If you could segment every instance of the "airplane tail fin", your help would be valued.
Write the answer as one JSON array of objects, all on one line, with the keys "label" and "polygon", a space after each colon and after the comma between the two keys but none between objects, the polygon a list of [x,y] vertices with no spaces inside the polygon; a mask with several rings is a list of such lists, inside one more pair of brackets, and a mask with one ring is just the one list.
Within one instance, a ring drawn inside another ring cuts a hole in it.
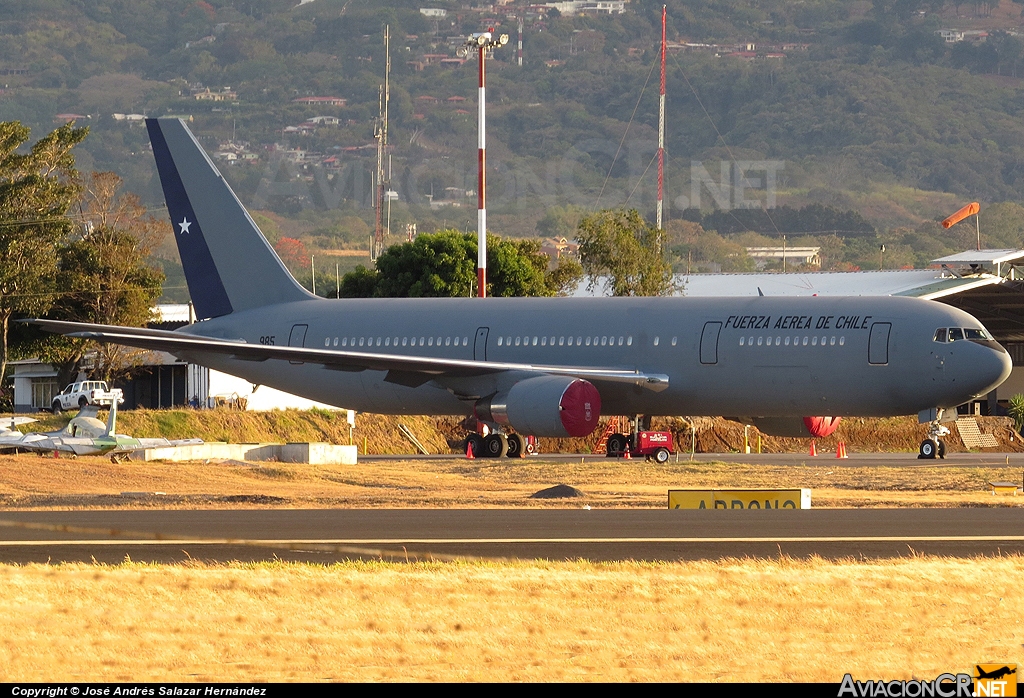
[{"label": "airplane tail fin", "polygon": [[118,401],[116,398],[112,401],[106,426],[106,430],[103,436],[114,436],[116,432],[117,410],[117,405]]},{"label": "airplane tail fin", "polygon": [[222,176],[181,119],[146,119],[155,159],[191,297],[197,318],[205,319],[273,304],[307,299],[314,297],[296,282]]}]

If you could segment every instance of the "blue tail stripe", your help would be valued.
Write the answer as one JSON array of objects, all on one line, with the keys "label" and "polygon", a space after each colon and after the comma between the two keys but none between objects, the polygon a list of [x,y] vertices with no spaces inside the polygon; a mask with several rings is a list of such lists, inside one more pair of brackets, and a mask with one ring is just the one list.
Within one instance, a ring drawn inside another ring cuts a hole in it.
[{"label": "blue tail stripe", "polygon": [[232,306],[176,166],[173,160],[157,119],[147,119],[146,123],[178,248],[196,315],[201,319],[223,316],[232,313]]}]

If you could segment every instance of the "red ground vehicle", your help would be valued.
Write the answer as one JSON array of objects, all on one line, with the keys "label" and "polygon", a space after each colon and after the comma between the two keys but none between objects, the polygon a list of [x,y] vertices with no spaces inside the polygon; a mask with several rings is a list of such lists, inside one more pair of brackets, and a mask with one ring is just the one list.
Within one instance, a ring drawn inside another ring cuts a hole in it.
[{"label": "red ground vehicle", "polygon": [[666,463],[673,452],[672,448],[673,438],[672,431],[639,431],[635,438],[622,434],[613,434],[608,437],[606,454],[610,457],[625,457],[627,446],[631,457],[643,456],[648,459],[652,459],[658,463]]}]

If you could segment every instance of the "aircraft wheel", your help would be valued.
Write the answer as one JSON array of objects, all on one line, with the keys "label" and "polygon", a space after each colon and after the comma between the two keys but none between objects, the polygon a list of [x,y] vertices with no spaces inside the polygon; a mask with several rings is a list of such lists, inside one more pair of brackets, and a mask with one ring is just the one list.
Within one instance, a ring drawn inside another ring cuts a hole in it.
[{"label": "aircraft wheel", "polygon": [[512,434],[507,437],[508,446],[506,456],[510,458],[525,458],[526,444],[526,439],[522,436],[518,434]]},{"label": "aircraft wheel", "polygon": [[620,457],[626,449],[627,441],[627,437],[622,434],[611,434],[606,443],[606,455],[609,457]]},{"label": "aircraft wheel", "polygon": [[491,458],[500,458],[506,455],[509,447],[508,440],[504,434],[492,434],[484,439],[484,455]]},{"label": "aircraft wheel", "polygon": [[467,436],[466,443],[466,449],[471,451],[474,456],[482,456],[484,451],[484,438],[478,434],[474,433]]},{"label": "aircraft wheel", "polygon": [[61,403],[56,400],[52,404],[52,412],[55,416],[61,414],[62,410]]},{"label": "aircraft wheel", "polygon": [[946,454],[946,445],[944,441],[940,440],[938,442],[938,449],[937,453],[939,458],[944,459]]},{"label": "aircraft wheel", "polygon": [[668,449],[664,448],[659,448],[654,452],[653,457],[656,463],[663,464],[669,461],[670,454]]},{"label": "aircraft wheel", "polygon": [[919,455],[919,459],[935,459],[938,451],[938,443],[933,439],[926,439],[920,444]]}]

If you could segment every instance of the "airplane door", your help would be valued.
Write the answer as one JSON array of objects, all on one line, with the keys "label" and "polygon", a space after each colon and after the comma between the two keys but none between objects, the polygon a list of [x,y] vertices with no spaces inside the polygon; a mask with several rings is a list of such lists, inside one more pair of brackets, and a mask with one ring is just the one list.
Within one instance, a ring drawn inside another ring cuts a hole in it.
[{"label": "airplane door", "polygon": [[700,362],[703,364],[717,364],[718,356],[718,344],[719,336],[722,326],[722,322],[706,322],[701,336],[700,353]]},{"label": "airplane door", "polygon": [[485,327],[481,327],[477,329],[474,344],[474,360],[483,361],[487,361],[487,341],[489,332],[489,328]]},{"label": "airplane door", "polygon": [[888,345],[891,328],[891,323],[872,323],[869,338],[869,364],[878,365],[886,365],[888,362]]},{"label": "airplane door", "polygon": [[[292,327],[290,334],[288,343],[290,347],[303,347],[306,333],[309,325],[303,324],[297,324]],[[290,363],[298,365],[304,363],[300,361],[290,361]]]}]

